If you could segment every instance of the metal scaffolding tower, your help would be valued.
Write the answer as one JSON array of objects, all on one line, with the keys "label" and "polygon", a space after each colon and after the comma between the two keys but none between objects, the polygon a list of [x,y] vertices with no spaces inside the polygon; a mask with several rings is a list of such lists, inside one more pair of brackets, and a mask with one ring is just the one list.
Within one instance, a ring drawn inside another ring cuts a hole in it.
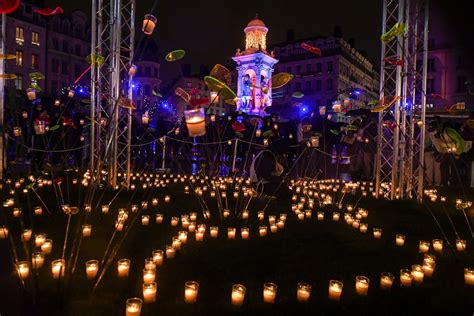
[{"label": "metal scaffolding tower", "polygon": [[[5,165],[5,159],[6,161],[5,153],[4,130],[4,112],[5,90],[5,79],[2,77],[0,77],[0,180],[4,179]],[[6,14],[0,14],[0,54],[5,54],[6,52],[5,46],[6,26]],[[4,59],[0,59],[0,73],[3,74],[5,73],[5,64]]]},{"label": "metal scaffolding tower", "polygon": [[381,102],[396,98],[394,105],[379,113],[378,137],[376,161],[376,176],[377,198],[381,192],[380,187],[385,184],[388,189],[387,197],[391,199],[416,196],[420,200],[423,193],[424,169],[424,148],[425,126],[427,67],[429,10],[429,0],[384,0],[383,7],[383,14],[382,35],[403,24],[404,32],[391,40],[382,42],[381,57],[380,88],[380,98]]},{"label": "metal scaffolding tower", "polygon": [[91,78],[91,101],[90,158],[90,168],[93,179],[98,182],[102,176],[106,174],[109,184],[115,188],[118,184],[118,175],[122,174],[124,179],[121,184],[127,188],[129,187],[132,122],[132,76],[128,73],[133,60],[135,29],[135,0],[92,0]]}]

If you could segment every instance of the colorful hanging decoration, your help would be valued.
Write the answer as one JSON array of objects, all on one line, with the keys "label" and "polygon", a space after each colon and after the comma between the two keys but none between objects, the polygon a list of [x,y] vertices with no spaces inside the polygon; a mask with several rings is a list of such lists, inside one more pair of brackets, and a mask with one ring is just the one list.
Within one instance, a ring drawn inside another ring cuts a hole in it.
[{"label": "colorful hanging decoration", "polygon": [[0,79],[10,80],[15,79],[17,78],[16,74],[6,73],[0,73]]},{"label": "colorful hanging decoration", "polygon": [[9,14],[13,12],[18,8],[20,4],[20,0],[0,0],[0,14]]},{"label": "colorful hanging decoration", "polygon": [[246,129],[246,128],[244,124],[239,122],[235,122],[232,124],[232,128],[235,132],[239,132],[241,133],[247,130]]},{"label": "colorful hanging decoration", "polygon": [[399,66],[403,66],[404,63],[403,60],[400,59],[387,57],[388,58],[384,58],[384,62],[391,65]]},{"label": "colorful hanging decoration", "polygon": [[406,30],[406,26],[404,23],[398,22],[390,29],[390,30],[381,36],[381,40],[383,43],[387,43],[390,42],[400,35],[404,34],[405,30]]},{"label": "colorful hanging decoration", "polygon": [[301,42],[301,47],[311,53],[316,55],[321,56],[321,50],[318,48],[303,42],[302,44]]},{"label": "colorful hanging decoration", "polygon": [[51,8],[35,9],[34,12],[43,16],[51,16],[65,13],[61,6],[58,6],[53,9]]},{"label": "colorful hanging decoration", "polygon": [[210,88],[210,90],[217,92],[220,98],[222,98],[224,101],[227,100],[236,98],[236,95],[234,91],[230,88],[223,82],[215,78],[210,76],[208,76],[204,77],[204,79],[205,84]]},{"label": "colorful hanging decoration", "polygon": [[273,76],[271,80],[271,85],[273,89],[278,89],[284,86],[291,81],[294,77],[293,75],[288,73],[282,72],[283,73],[279,73]]},{"label": "colorful hanging decoration", "polygon": [[448,112],[455,112],[465,110],[465,103],[463,102],[459,102],[454,104],[448,109]]},{"label": "colorful hanging decoration", "polygon": [[381,112],[389,108],[396,102],[402,98],[399,96],[394,96],[392,97],[383,97],[380,101],[379,105],[372,109],[371,112],[372,112],[376,113]]},{"label": "colorful hanging decoration", "polygon": [[292,95],[293,98],[300,99],[304,97],[304,94],[300,92],[294,92]]},{"label": "colorful hanging decoration", "polygon": [[171,52],[170,52],[165,56],[165,60],[169,62],[172,62],[177,61],[183,58],[185,58],[184,57],[186,53],[184,50],[180,49],[179,50],[175,50]]},{"label": "colorful hanging decoration", "polygon": [[175,95],[179,96],[184,102],[189,103],[189,102],[191,98],[189,94],[183,89],[181,87],[177,87],[175,90]]},{"label": "colorful hanging decoration", "polygon": [[16,55],[12,54],[0,54],[0,60],[9,60],[16,59]]},{"label": "colorful hanging decoration", "polygon": [[43,74],[39,72],[33,72],[29,74],[30,79],[35,81],[40,80],[46,79],[45,78],[44,74]]},{"label": "colorful hanging decoration", "polygon": [[189,102],[190,105],[194,107],[198,107],[203,106],[209,104],[209,102],[208,98],[191,98]]},{"label": "colorful hanging decoration", "polygon": [[224,66],[220,64],[216,64],[212,69],[210,73],[210,76],[215,78],[229,85],[231,81],[231,72]]}]

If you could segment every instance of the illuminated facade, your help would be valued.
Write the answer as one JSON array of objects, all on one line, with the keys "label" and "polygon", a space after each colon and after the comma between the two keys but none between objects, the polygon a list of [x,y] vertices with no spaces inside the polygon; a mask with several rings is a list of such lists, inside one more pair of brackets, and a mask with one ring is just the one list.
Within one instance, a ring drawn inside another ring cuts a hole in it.
[{"label": "illuminated facade", "polygon": [[256,18],[250,22],[244,30],[246,37],[246,46],[245,51],[237,50],[233,59],[237,65],[237,109],[245,112],[249,114],[264,116],[268,114],[264,110],[272,105],[272,93],[271,80],[273,72],[273,66],[279,61],[274,58],[273,52],[267,54],[266,45],[267,47],[266,37],[268,29],[262,20]]}]

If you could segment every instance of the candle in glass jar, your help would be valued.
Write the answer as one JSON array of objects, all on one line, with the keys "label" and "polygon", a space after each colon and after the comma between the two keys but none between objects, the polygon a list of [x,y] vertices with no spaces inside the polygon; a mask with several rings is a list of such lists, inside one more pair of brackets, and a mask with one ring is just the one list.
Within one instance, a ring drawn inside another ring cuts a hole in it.
[{"label": "candle in glass jar", "polygon": [[337,301],[339,302],[343,287],[343,283],[339,281],[335,280],[330,280],[329,283],[329,287],[328,291],[329,299]]},{"label": "candle in glass jar", "polygon": [[277,228],[281,230],[283,229],[285,225],[285,221],[281,220],[279,220],[276,225],[277,225]]},{"label": "candle in glass jar", "polygon": [[248,210],[244,210],[242,213],[242,219],[247,220],[249,217],[249,212]]},{"label": "candle in glass jar", "polygon": [[368,224],[366,223],[360,223],[359,229],[361,233],[366,233],[368,229]]},{"label": "candle in glass jar", "polygon": [[422,239],[419,243],[419,251],[422,253],[426,253],[428,252],[430,247],[430,243],[427,241],[423,241]]},{"label": "candle in glass jar", "polygon": [[154,262],[156,266],[161,266],[163,263],[163,250],[154,250],[152,253],[153,262]]},{"label": "candle in glass jar", "polygon": [[218,234],[218,227],[217,227],[213,226],[215,227],[210,227],[210,234],[211,238],[217,238]]},{"label": "candle in glass jar", "polygon": [[432,277],[433,274],[435,269],[435,263],[433,262],[429,262],[424,260],[422,268],[424,273],[424,276],[428,277]]},{"label": "candle in glass jar", "polygon": [[403,287],[411,287],[413,278],[411,271],[407,269],[401,269],[400,272],[400,282]]},{"label": "candle in glass jar", "polygon": [[155,281],[156,275],[156,270],[152,269],[148,269],[144,268],[143,271],[143,282],[146,283],[152,283]]},{"label": "candle in glass jar", "polygon": [[339,221],[340,215],[341,214],[337,212],[333,212],[333,221]]},{"label": "candle in glass jar", "polygon": [[172,244],[173,248],[175,248],[177,250],[181,249],[181,242],[179,238],[180,237],[173,237],[172,240]]},{"label": "candle in glass jar", "polygon": [[373,231],[374,238],[379,239],[381,238],[382,234],[382,229],[380,228],[374,228]]},{"label": "candle in glass jar", "polygon": [[196,231],[195,236],[195,240],[198,241],[203,241],[204,233],[200,232],[201,231]]},{"label": "candle in glass jar", "polygon": [[42,245],[41,244],[41,249],[44,253],[49,254],[50,254],[52,250],[53,242],[51,239],[46,239]]},{"label": "candle in glass jar", "polygon": [[166,258],[171,259],[173,259],[175,256],[175,249],[171,246],[167,245],[166,248]]},{"label": "candle in glass jar", "polygon": [[362,276],[357,276],[356,279],[356,293],[361,296],[367,296],[370,281],[368,277]]},{"label": "candle in glass jar", "polygon": [[42,215],[42,211],[43,211],[41,206],[36,206],[34,209],[35,216],[36,215]]},{"label": "candle in glass jar", "polygon": [[474,285],[474,269],[472,268],[465,268],[464,271],[464,280],[466,285]]},{"label": "candle in glass jar", "polygon": [[277,292],[277,285],[273,283],[269,282],[267,283],[265,283],[263,287],[263,299],[264,303],[271,303],[271,304],[275,303],[276,296]]},{"label": "candle in glass jar", "polygon": [[32,229],[26,229],[22,231],[21,237],[22,241],[28,242],[31,238],[32,234]]},{"label": "candle in glass jar", "polygon": [[152,206],[157,206],[158,204],[158,199],[157,198],[153,198],[152,201]]},{"label": "candle in glass jar", "polygon": [[300,303],[306,303],[309,301],[311,290],[311,285],[303,282],[299,282],[297,286],[297,301]]},{"label": "candle in glass jar", "polygon": [[65,260],[61,259],[57,259],[57,260],[52,261],[51,265],[52,267],[52,274],[54,279],[58,279],[59,277],[63,277],[65,273]]},{"label": "candle in glass jar", "polygon": [[260,221],[264,219],[264,211],[259,211],[258,214],[258,218]]},{"label": "candle in glass jar", "polygon": [[99,264],[98,260],[90,260],[86,262],[86,273],[87,279],[91,279],[95,278],[98,272]]},{"label": "candle in glass jar", "polygon": [[466,240],[460,239],[456,239],[456,247],[457,251],[465,251],[466,249]]},{"label": "candle in glass jar", "polygon": [[35,237],[35,246],[37,247],[41,247],[44,243],[46,240],[46,234],[36,234]]},{"label": "candle in glass jar", "polygon": [[166,195],[164,199],[165,203],[169,203],[171,201],[171,197],[168,195]]},{"label": "candle in glass jar", "polygon": [[424,278],[424,273],[423,269],[421,265],[412,265],[412,270],[413,282],[418,285],[422,283]]},{"label": "candle in glass jar", "polygon": [[352,226],[353,228],[358,229],[359,229],[360,225],[360,221],[357,219],[353,221]]},{"label": "candle in glass jar", "polygon": [[390,290],[393,284],[394,276],[390,273],[386,272],[382,272],[380,278],[380,288],[383,290]]},{"label": "candle in glass jar", "polygon": [[189,232],[191,232],[191,233],[195,231],[196,227],[196,223],[194,222],[190,222],[188,228]]},{"label": "candle in glass jar", "polygon": [[171,220],[171,226],[177,226],[179,221],[179,218],[177,217],[172,217]]},{"label": "candle in glass jar", "polygon": [[130,265],[130,260],[128,259],[122,259],[118,260],[118,265],[117,267],[118,271],[118,275],[120,278],[127,277],[129,273]]},{"label": "candle in glass jar", "polygon": [[246,287],[240,284],[234,284],[232,288],[231,301],[233,306],[242,306],[245,298],[246,291]]},{"label": "candle in glass jar", "polygon": [[270,224],[270,230],[272,233],[276,233],[278,230],[278,226],[276,224],[272,224],[271,226]]},{"label": "candle in glass jar", "polygon": [[241,228],[241,238],[244,239],[248,239],[249,237],[249,228],[245,227]]},{"label": "candle in glass jar", "polygon": [[403,246],[405,242],[406,236],[402,234],[396,234],[396,245],[399,246]]},{"label": "candle in glass jar", "polygon": [[152,270],[156,270],[156,265],[153,259],[154,258],[146,258],[145,261],[144,265],[145,269]]},{"label": "candle in glass jar", "polygon": [[439,239],[433,239],[432,244],[433,244],[433,248],[435,252],[442,252],[443,248],[443,240]]},{"label": "candle in glass jar", "polygon": [[90,224],[86,224],[82,226],[82,236],[85,237],[90,237],[91,235],[92,226]]},{"label": "candle in glass jar", "polygon": [[163,214],[156,214],[156,222],[157,224],[161,224],[163,221]]},{"label": "candle in glass jar", "polygon": [[304,220],[305,216],[305,213],[303,212],[299,212],[298,211],[297,216],[299,220]]},{"label": "candle in glass jar", "polygon": [[267,234],[267,226],[260,226],[259,229],[259,236],[262,237],[266,236]]},{"label": "candle in glass jar", "polygon": [[128,298],[126,302],[126,316],[140,316],[142,305],[143,301],[139,298]]},{"label": "candle in glass jar", "polygon": [[32,256],[32,265],[34,269],[38,269],[42,267],[44,265],[45,255],[43,252],[35,252]]},{"label": "candle in glass jar", "polygon": [[16,264],[17,271],[20,278],[24,280],[28,278],[29,274],[29,270],[30,270],[28,261],[21,261]]},{"label": "candle in glass jar", "polygon": [[156,301],[157,287],[157,283],[155,282],[151,282],[153,283],[144,283],[143,286],[143,299],[145,303],[151,303]]},{"label": "candle in glass jar", "polygon": [[188,304],[192,304],[196,303],[198,294],[199,286],[198,282],[192,281],[187,281],[185,284],[185,303]]},{"label": "candle in glass jar", "polygon": [[180,231],[178,234],[178,238],[179,238],[182,244],[186,244],[187,242],[187,235],[188,235],[187,231]]},{"label": "candle in glass jar", "polygon": [[234,228],[229,227],[228,230],[228,239],[235,239],[236,231],[236,229]]},{"label": "candle in glass jar", "polygon": [[142,215],[142,217],[141,221],[143,226],[147,226],[149,223],[149,215]]},{"label": "candle in glass jar", "polygon": [[190,220],[192,221],[196,221],[197,219],[197,213],[193,212],[191,213],[190,214]]},{"label": "candle in glass jar", "polygon": [[317,217],[318,221],[323,221],[324,219],[324,212],[319,211],[318,213],[317,211]]}]

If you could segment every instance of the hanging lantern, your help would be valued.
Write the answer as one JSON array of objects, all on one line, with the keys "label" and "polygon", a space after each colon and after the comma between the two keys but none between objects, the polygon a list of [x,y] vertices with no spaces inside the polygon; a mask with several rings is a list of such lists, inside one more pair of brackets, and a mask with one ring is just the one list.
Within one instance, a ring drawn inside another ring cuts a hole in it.
[{"label": "hanging lantern", "polygon": [[32,101],[36,99],[36,90],[33,88],[29,88],[25,91],[27,92],[27,96],[30,101]]},{"label": "hanging lantern", "polygon": [[313,136],[311,138],[311,146],[314,147],[319,147],[319,137]]},{"label": "hanging lantern", "polygon": [[130,77],[134,77],[137,71],[138,67],[135,65],[133,63],[129,69],[129,72],[128,73]]},{"label": "hanging lantern", "polygon": [[56,99],[54,102],[54,106],[60,106],[60,100]]},{"label": "hanging lantern", "polygon": [[25,119],[29,118],[28,117],[28,112],[24,111],[22,113],[22,117]]},{"label": "hanging lantern", "polygon": [[205,115],[203,107],[198,109],[185,111],[185,118],[189,136],[193,137],[205,135],[206,131],[205,130]]},{"label": "hanging lantern", "polygon": [[335,101],[334,103],[333,101],[332,108],[335,113],[341,112],[341,103],[339,101]]},{"label": "hanging lantern", "polygon": [[75,91],[73,89],[69,89],[68,92],[68,96],[69,98],[73,98],[75,94]]},{"label": "hanging lantern", "polygon": [[146,35],[151,35],[153,32],[157,22],[157,18],[154,16],[150,14],[146,14],[143,20],[142,32]]},{"label": "hanging lantern", "polygon": [[218,103],[219,99],[218,93],[214,91],[211,91],[210,94],[210,99],[212,104],[214,104]]},{"label": "hanging lantern", "polygon": [[36,120],[34,123],[34,126],[35,134],[40,135],[41,135],[45,134],[46,130],[46,128],[45,121],[40,120]]},{"label": "hanging lantern", "polygon": [[255,135],[257,137],[261,137],[261,130],[259,129],[257,129]]},{"label": "hanging lantern", "polygon": [[20,137],[22,133],[21,128],[22,127],[14,127],[14,136],[16,137]]},{"label": "hanging lantern", "polygon": [[148,111],[147,111],[143,114],[142,115],[142,123],[146,125],[147,124],[149,123],[149,118]]},{"label": "hanging lantern", "polygon": [[325,116],[326,112],[326,107],[324,106],[319,106],[319,113],[321,116]]},{"label": "hanging lantern", "polygon": [[211,122],[215,122],[216,121],[216,117],[213,113],[210,117]]}]

